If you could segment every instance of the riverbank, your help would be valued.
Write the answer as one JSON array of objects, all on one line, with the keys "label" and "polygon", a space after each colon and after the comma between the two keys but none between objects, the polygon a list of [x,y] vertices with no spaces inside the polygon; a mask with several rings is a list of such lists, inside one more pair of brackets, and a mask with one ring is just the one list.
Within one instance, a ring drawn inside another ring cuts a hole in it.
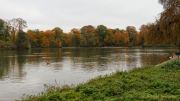
[{"label": "riverbank", "polygon": [[149,100],[174,101],[178,101],[179,98],[180,100],[180,61],[178,60],[172,60],[163,63],[156,66],[145,67],[140,69],[136,69],[129,72],[118,72],[109,76],[101,77],[91,80],[87,83],[78,85],[79,86],[74,87],[70,87],[66,86],[62,88],[56,87],[49,87],[46,92],[40,94],[36,96],[29,96],[22,100],[39,101],[47,101],[51,100],[56,101],[82,101],[80,100],[87,101],[103,100],[111,101],[142,100],[148,101]]},{"label": "riverbank", "polygon": [[[179,47],[174,45],[170,45],[166,44],[168,45],[150,45],[136,46],[137,45],[133,46],[111,46],[97,47],[63,47],[65,46],[59,48],[148,48],[146,49],[151,48],[177,48]],[[13,42],[9,41],[4,41],[0,40],[0,49],[15,50],[20,50],[18,49],[17,48],[17,47]],[[39,47],[35,47],[33,48],[34,47],[28,49],[51,49],[56,48],[58,47],[45,47],[47,48]],[[27,48],[21,48],[26,50],[27,50]]]}]

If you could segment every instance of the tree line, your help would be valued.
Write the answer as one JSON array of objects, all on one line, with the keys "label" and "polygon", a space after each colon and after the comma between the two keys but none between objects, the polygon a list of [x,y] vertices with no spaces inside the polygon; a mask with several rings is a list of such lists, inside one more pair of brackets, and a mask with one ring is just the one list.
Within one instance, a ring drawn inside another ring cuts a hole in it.
[{"label": "tree line", "polygon": [[164,10],[161,14],[159,19],[158,19],[153,23],[149,23],[141,26],[138,32],[135,26],[129,26],[125,29],[121,29],[117,28],[115,29],[109,28],[104,25],[99,25],[95,27],[91,25],[83,26],[83,27],[79,29],[74,28],[70,32],[66,33],[60,28],[59,27],[55,27],[54,29],[43,31],[37,30],[39,29],[33,30],[28,30],[26,33],[22,30],[27,27],[27,25],[26,21],[20,18],[18,18],[6,21],[0,19],[0,47],[5,47],[9,45],[11,45],[11,47],[20,48],[49,48],[72,47],[118,47],[122,46],[126,47],[131,46],[179,46],[180,48],[180,1],[178,0],[159,0],[159,3],[163,5],[164,9]]},{"label": "tree line", "polygon": [[[110,29],[103,25],[100,25],[96,28],[91,25],[86,25],[88,26],[85,26],[80,29],[73,29],[68,33],[64,33],[62,29],[57,27],[51,30],[44,31],[34,30],[28,30],[27,32],[27,36],[29,37],[32,47],[96,47],[115,46],[127,46],[129,43],[129,36],[127,31],[118,29]],[[137,35],[136,34],[137,31],[134,28],[133,31],[136,32],[131,34]],[[135,41],[135,37],[133,37],[134,39]]]},{"label": "tree line", "polygon": [[13,44],[17,48],[50,48],[71,47],[104,47],[108,46],[112,47],[119,46],[134,46],[139,44],[137,39],[138,39],[139,32],[138,32],[134,26],[128,26],[126,30],[120,29],[115,29],[107,28],[106,26],[102,25],[95,27],[91,25],[83,26],[82,28],[78,29],[74,28],[68,33],[63,32],[62,28],[56,27],[51,30],[41,31],[37,29],[35,30],[27,30],[29,31],[25,32],[22,30],[27,27],[27,22],[20,18],[16,18],[18,19],[13,19],[8,21],[0,20],[0,31],[1,29],[0,36],[0,40],[5,42],[9,42]]}]

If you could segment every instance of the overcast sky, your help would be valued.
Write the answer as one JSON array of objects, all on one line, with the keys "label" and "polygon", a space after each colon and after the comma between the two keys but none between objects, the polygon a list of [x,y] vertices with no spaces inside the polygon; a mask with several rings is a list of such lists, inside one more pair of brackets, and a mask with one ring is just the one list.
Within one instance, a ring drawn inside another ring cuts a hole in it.
[{"label": "overcast sky", "polygon": [[91,25],[96,26],[102,24],[112,28],[126,28],[126,26],[131,25],[135,26],[138,28],[143,24],[145,24],[149,22],[153,22],[158,16],[162,10],[162,6],[158,3],[158,0],[0,0],[0,18],[5,19],[10,19],[20,17],[27,21],[29,30],[30,29],[40,29],[42,30],[51,29],[55,27],[59,27],[61,28],[66,32],[73,28],[79,28],[85,25]]}]

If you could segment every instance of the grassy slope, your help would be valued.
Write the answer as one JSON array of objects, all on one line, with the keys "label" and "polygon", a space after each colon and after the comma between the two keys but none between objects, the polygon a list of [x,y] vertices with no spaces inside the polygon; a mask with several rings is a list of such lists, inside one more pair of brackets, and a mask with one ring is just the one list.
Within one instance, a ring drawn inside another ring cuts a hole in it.
[{"label": "grassy slope", "polygon": [[65,87],[64,88],[50,87],[46,92],[41,94],[37,96],[31,96],[27,98],[26,99],[34,101],[97,101],[150,101],[179,101],[180,97],[180,61],[169,61],[156,66],[148,67],[134,70],[126,73],[120,72],[114,74],[110,76],[102,77],[92,80],[85,84],[78,85],[78,86],[73,88]]}]

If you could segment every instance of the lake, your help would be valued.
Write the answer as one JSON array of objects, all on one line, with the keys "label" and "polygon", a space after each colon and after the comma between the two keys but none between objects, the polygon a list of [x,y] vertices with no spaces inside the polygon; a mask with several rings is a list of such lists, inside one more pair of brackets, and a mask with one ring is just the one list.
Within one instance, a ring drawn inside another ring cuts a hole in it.
[{"label": "lake", "polygon": [[0,50],[0,101],[11,101],[22,98],[23,94],[37,94],[45,90],[44,84],[51,85],[57,85],[59,86],[83,83],[89,80],[98,76],[103,75],[110,74],[117,71],[126,71],[131,70],[134,68],[138,68],[142,66],[150,65],[154,65],[162,62],[168,60],[168,56],[176,49],[166,49],[156,48],[152,49],[132,48],[64,48],[62,49],[36,49],[25,51]]}]

